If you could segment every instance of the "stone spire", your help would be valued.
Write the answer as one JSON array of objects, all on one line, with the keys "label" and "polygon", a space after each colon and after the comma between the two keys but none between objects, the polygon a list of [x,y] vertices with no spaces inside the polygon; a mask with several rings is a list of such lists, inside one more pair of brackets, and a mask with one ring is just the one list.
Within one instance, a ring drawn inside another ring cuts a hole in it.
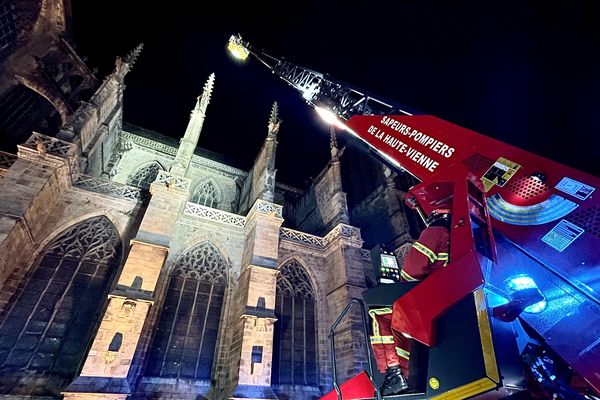
[{"label": "stone spire", "polygon": [[266,161],[266,166],[269,174],[274,176],[275,170],[275,163],[277,143],[277,136],[282,121],[279,117],[278,108],[278,104],[275,100],[272,107],[269,119],[267,136],[262,150],[265,152]]},{"label": "stone spire", "polygon": [[192,110],[190,120],[183,138],[182,138],[173,164],[170,169],[171,173],[184,177],[188,169],[193,154],[198,142],[200,134],[206,115],[206,111],[214,85],[215,75],[213,72],[206,82],[201,96],[197,98],[196,107]]},{"label": "stone spire", "polygon": [[117,56],[115,64],[115,69],[113,73],[117,79],[122,82],[125,76],[131,69],[135,62],[139,56],[144,46],[142,42],[123,58]]},{"label": "stone spire", "polygon": [[268,125],[268,131],[267,140],[272,139],[276,139],[282,120],[279,118],[278,111],[278,103],[275,101],[273,104]]},{"label": "stone spire", "polygon": [[277,135],[282,121],[279,117],[277,101],[273,103],[268,123],[268,130],[266,138],[254,162],[251,172],[252,179],[249,182],[250,188],[248,197],[243,198],[240,203],[244,209],[250,208],[258,199],[272,202],[274,198],[276,169],[275,164],[277,144]]},{"label": "stone spire", "polygon": [[338,162],[344,152],[345,148],[345,145],[340,148],[337,141],[337,137],[335,128],[332,124],[330,127],[330,146],[331,160],[334,162]]},{"label": "stone spire", "polygon": [[332,158],[333,159],[337,159],[338,157],[339,150],[336,135],[335,127],[332,124],[330,127],[330,150]]},{"label": "stone spire", "polygon": [[140,43],[128,54],[125,57],[125,62],[129,64],[131,68],[134,64],[135,62],[139,56],[143,47],[143,43]]}]

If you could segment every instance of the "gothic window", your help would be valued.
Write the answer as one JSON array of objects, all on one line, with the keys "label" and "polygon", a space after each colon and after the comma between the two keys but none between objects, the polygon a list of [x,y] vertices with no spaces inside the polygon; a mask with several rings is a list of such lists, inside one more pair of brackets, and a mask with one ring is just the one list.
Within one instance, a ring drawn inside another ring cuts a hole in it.
[{"label": "gothic window", "polygon": [[191,201],[204,206],[215,208],[219,208],[220,199],[220,195],[217,187],[212,180],[206,180],[199,185],[194,191],[191,197]]},{"label": "gothic window", "polygon": [[226,278],[227,264],[221,253],[206,241],[179,258],[169,281],[164,303],[151,349],[145,375],[175,378],[210,379],[211,369],[216,348],[219,325],[227,280]]},{"label": "gothic window", "polygon": [[17,31],[14,16],[10,2],[1,1],[0,4],[0,51],[1,51],[7,48],[16,41],[17,35]]},{"label": "gothic window", "polygon": [[277,280],[275,315],[277,319],[275,324],[273,358],[273,384],[317,385],[316,342],[315,300],[314,290],[308,275],[302,266],[297,261],[293,260],[281,267]]},{"label": "gothic window", "polygon": [[62,376],[72,379],[83,358],[86,347],[91,339],[91,334],[100,310],[99,305],[103,303],[110,280],[118,264],[120,253],[120,239],[111,222],[106,217],[95,217],[84,221],[68,229],[46,246],[40,255],[27,281],[19,286],[8,307],[0,317],[0,376],[6,376],[15,371],[28,371],[41,373],[45,376]]},{"label": "gothic window", "polygon": [[128,184],[143,189],[149,189],[150,185],[156,178],[159,171],[163,169],[158,162],[153,162],[140,167],[128,180]]}]

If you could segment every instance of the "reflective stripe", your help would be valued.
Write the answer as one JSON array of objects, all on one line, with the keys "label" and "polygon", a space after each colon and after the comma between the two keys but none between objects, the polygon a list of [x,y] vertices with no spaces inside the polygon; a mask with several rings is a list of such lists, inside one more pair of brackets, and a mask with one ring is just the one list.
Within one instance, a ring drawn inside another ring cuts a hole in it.
[{"label": "reflective stripe", "polygon": [[420,281],[420,280],[415,278],[411,276],[403,270],[401,270],[400,275],[407,281]]},{"label": "reflective stripe", "polygon": [[374,309],[371,309],[367,312],[372,316],[374,315],[372,314],[380,315],[391,314],[392,312],[392,308],[388,307],[384,308]]},{"label": "reflective stripe", "polygon": [[437,259],[440,261],[444,261],[444,264],[442,265],[446,266],[447,265],[449,261],[449,257],[448,253],[446,253],[440,252],[439,254],[438,252]]},{"label": "reflective stripe", "polygon": [[393,336],[371,336],[370,340],[372,344],[392,344],[394,343],[394,339]]},{"label": "reflective stripe", "polygon": [[445,252],[441,252],[436,255],[432,250],[418,242],[416,242],[411,246],[424,255],[429,259],[431,263],[438,261],[444,261],[444,266],[448,265],[449,259],[449,254]]},{"label": "reflective stripe", "polygon": [[434,263],[437,259],[437,258],[436,254],[427,247],[418,242],[416,242],[411,246],[424,255],[429,259],[431,263]]},{"label": "reflective stripe", "polygon": [[372,322],[373,334],[375,336],[379,336],[379,327],[377,322],[375,318],[372,318]]},{"label": "reflective stripe", "polygon": [[385,308],[373,309],[369,310],[368,312],[372,319],[373,336],[371,337],[381,337],[379,333],[379,328],[378,323],[375,317],[375,315],[380,315],[391,314],[392,312],[392,308],[386,307]]},{"label": "reflective stripe", "polygon": [[408,360],[410,356],[410,352],[407,351],[399,347],[395,347],[395,348],[397,355],[402,357]]}]

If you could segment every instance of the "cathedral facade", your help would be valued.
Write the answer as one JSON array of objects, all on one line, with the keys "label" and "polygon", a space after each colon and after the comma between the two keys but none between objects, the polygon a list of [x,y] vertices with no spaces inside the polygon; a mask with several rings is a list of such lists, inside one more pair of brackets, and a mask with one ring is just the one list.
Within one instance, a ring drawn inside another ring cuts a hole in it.
[{"label": "cathedral facade", "polygon": [[[369,250],[377,243],[387,243],[401,252],[411,240],[410,220],[405,216],[400,188],[408,183],[373,160],[363,160],[361,172],[352,172],[357,154],[340,150],[333,135],[330,160],[308,189],[300,190],[276,181],[277,137],[282,126],[277,104],[265,112],[266,130],[254,129],[265,140],[249,171],[234,168],[207,151],[197,148],[204,120],[210,117],[210,95],[219,88],[214,74],[208,77],[180,141],[122,122],[124,80],[140,53],[141,46],[116,61],[114,70],[100,84],[67,41],[68,1],[50,0],[32,8],[26,5],[0,10],[10,32],[3,37],[0,95],[0,133],[8,147],[13,140],[17,150],[0,152],[0,397],[10,399],[195,399],[208,398],[301,399],[318,398],[332,388],[332,364],[329,335],[332,324],[350,300],[357,297],[374,282]],[[360,310],[352,309],[335,331],[337,378],[345,379],[366,368],[366,354]],[[17,107],[29,104],[27,112]]]}]

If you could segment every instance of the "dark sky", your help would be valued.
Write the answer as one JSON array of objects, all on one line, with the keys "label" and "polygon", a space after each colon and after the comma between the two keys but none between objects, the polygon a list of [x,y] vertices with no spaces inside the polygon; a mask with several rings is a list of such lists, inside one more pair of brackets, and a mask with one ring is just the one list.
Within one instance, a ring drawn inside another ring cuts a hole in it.
[{"label": "dark sky", "polygon": [[591,2],[467,1],[430,2],[413,0],[345,2],[247,2],[243,9],[237,9],[233,2],[213,1],[216,12],[200,8],[207,1],[179,1],[163,2],[108,0],[98,2],[72,0],[74,32],[79,51],[103,78],[114,65],[114,56],[125,54],[139,42],[145,42],[144,50],[126,81],[124,120],[173,137],[182,137],[194,102],[210,72],[216,72],[215,90],[199,145],[229,157],[235,165],[248,170],[265,136],[271,104],[277,99],[283,123],[280,133],[277,165],[279,181],[301,185],[306,177],[316,175],[329,157],[328,130],[295,92],[254,59],[244,65],[234,62],[224,50],[229,36],[238,32],[256,47],[406,105],[600,176],[600,14]]}]

